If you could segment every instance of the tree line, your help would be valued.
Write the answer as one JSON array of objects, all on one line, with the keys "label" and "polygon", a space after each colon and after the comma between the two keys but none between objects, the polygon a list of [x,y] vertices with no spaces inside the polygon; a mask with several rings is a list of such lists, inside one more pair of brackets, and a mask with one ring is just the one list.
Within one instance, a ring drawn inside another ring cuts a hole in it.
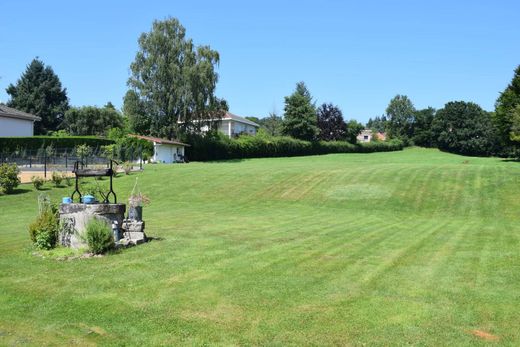
[{"label": "tree line", "polygon": [[[15,84],[10,84],[6,90],[9,97],[8,106],[39,116],[43,119],[35,124],[35,134],[97,135],[106,137],[110,129],[120,129],[117,134],[133,133],[170,138],[181,138],[186,134],[200,133],[204,130],[216,130],[217,122],[229,108],[226,100],[214,95],[219,77],[216,69],[220,61],[219,53],[207,45],[196,46],[186,35],[186,30],[176,18],[154,21],[150,32],[142,33],[138,39],[139,48],[130,67],[131,74],[127,82],[128,90],[124,96],[122,111],[118,110],[109,102],[103,106],[87,106],[71,107],[66,91],[52,68],[36,57]],[[308,141],[347,141],[355,144],[358,133],[366,127],[374,131],[387,133],[388,138],[400,139],[407,144],[438,148],[457,153],[475,155],[515,155],[520,141],[520,65],[515,71],[512,81],[500,95],[496,103],[494,112],[487,112],[475,103],[460,101],[448,102],[440,111],[430,107],[418,110],[406,95],[398,95],[391,100],[383,115],[369,120],[366,126],[354,120],[345,121],[340,108],[332,103],[323,103],[318,106],[304,82],[297,83],[294,92],[285,97],[284,114],[280,116],[273,112],[264,118],[248,117],[261,125],[261,131],[271,136],[290,136],[296,139]]]}]

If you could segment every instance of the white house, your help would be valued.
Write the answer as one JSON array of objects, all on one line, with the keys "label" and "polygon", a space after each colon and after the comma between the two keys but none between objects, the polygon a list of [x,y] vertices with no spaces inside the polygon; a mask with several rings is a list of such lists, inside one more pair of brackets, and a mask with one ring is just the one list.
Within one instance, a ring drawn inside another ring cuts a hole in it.
[{"label": "white house", "polygon": [[369,129],[363,129],[357,136],[358,143],[359,142],[371,142],[373,137],[377,137],[375,138],[380,141],[385,141],[386,139],[386,134],[384,133],[379,132],[373,133],[373,131]]},{"label": "white house", "polygon": [[231,113],[227,111],[225,115],[219,122],[218,130],[223,133],[229,137],[234,137],[243,134],[256,135],[258,129],[260,125],[247,119]]},{"label": "white house", "polygon": [[[209,123],[218,122],[217,129],[224,134],[229,137],[235,137],[242,134],[256,135],[258,129],[260,125],[245,118],[231,113],[227,111],[222,118],[218,119],[210,119]],[[200,130],[204,133],[208,131],[210,127],[207,125],[203,125]],[[183,124],[180,121],[179,124]]]},{"label": "white house", "polygon": [[34,136],[34,121],[41,121],[40,117],[36,116],[8,107],[4,104],[0,104],[0,137],[23,136]]},{"label": "white house", "polygon": [[130,136],[145,140],[153,143],[154,147],[154,152],[152,160],[153,162],[162,163],[177,163],[185,161],[185,147],[190,145],[180,142],[171,140],[139,135],[128,135]]}]

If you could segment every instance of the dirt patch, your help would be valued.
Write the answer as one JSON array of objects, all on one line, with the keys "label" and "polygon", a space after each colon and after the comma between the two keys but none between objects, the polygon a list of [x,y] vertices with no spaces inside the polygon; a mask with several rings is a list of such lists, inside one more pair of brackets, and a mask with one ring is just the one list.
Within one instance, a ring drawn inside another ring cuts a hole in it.
[{"label": "dirt patch", "polygon": [[[23,171],[18,175],[19,179],[20,177],[21,183],[30,183],[33,176],[44,178],[44,171]],[[47,176],[46,180],[48,181],[50,180],[52,176],[52,172],[51,171],[47,171]],[[74,174],[71,172],[65,172],[67,176],[70,177],[74,177]],[[57,171],[61,174],[65,173],[61,171],[60,171]]]},{"label": "dirt patch", "polygon": [[481,330],[471,330],[470,333],[475,336],[488,341],[498,341],[499,339],[499,337],[497,336]]}]

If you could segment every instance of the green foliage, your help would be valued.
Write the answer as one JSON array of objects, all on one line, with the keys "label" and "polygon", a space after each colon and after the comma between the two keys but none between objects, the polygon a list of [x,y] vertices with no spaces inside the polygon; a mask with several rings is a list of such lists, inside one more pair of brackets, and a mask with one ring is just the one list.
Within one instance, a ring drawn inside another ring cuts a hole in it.
[{"label": "green foliage", "polygon": [[353,119],[346,124],[346,132],[345,136],[347,141],[354,144],[357,142],[357,136],[364,128],[363,124],[362,124],[357,121]]},{"label": "green foliage", "polygon": [[31,178],[31,182],[32,182],[34,187],[36,190],[40,190],[42,187],[44,183],[44,179],[38,176],[32,176]]},{"label": "green foliage", "polygon": [[388,129],[390,137],[395,138],[400,138],[406,141],[410,139],[413,135],[413,128],[415,109],[410,99],[405,95],[396,95],[390,102],[386,110],[386,113],[388,117]]},{"label": "green foliage", "polygon": [[0,165],[0,192],[8,194],[12,193],[16,187],[20,184],[20,179],[17,177],[20,171],[16,164],[9,164],[5,163]]},{"label": "green foliage", "polygon": [[52,174],[51,179],[55,186],[55,187],[59,187],[61,184],[63,180],[63,175],[60,173],[56,171],[53,171]]},{"label": "green foliage", "polygon": [[45,66],[41,60],[35,59],[27,66],[25,71],[15,85],[10,84],[6,90],[11,98],[8,102],[8,106],[41,117],[41,121],[35,123],[35,134],[45,134],[51,131],[57,130],[63,118],[65,111],[69,108],[66,89],[62,88],[61,82],[50,66]]},{"label": "green foliage", "polygon": [[114,128],[122,128],[124,124],[122,115],[114,108],[105,106],[101,108],[93,106],[84,106],[82,107],[74,107],[68,110],[65,114],[65,118],[62,126],[69,133],[76,136],[89,135],[95,135],[102,136],[106,135],[108,130]]},{"label": "green foliage", "polygon": [[414,118],[415,118],[413,129],[413,135],[412,140],[415,145],[426,147],[431,147],[435,146],[435,142],[434,135],[432,131],[432,125],[436,112],[435,108],[429,107],[422,110],[416,110]]},{"label": "green foliage", "polygon": [[333,153],[361,153],[402,150],[403,146],[402,142],[398,140],[385,142],[378,144],[353,144],[345,141],[317,142],[313,142],[300,140],[289,137],[272,137],[265,134],[258,136],[243,136],[236,139],[231,139],[224,135],[219,133],[216,133],[205,136],[191,135],[187,140],[192,146],[186,148],[186,154],[190,161],[201,161],[231,159],[271,157],[285,157],[311,155]]},{"label": "green foliage", "polygon": [[55,247],[57,243],[59,234],[59,220],[57,208],[51,204],[49,198],[44,195],[40,195],[39,200],[39,213],[35,221],[29,225],[29,233],[31,240],[38,249],[50,249]]},{"label": "green foliage", "polygon": [[124,96],[123,111],[124,116],[128,118],[129,128],[131,132],[142,135],[149,135],[151,126],[151,118],[146,113],[145,104],[139,97],[136,91],[132,90],[128,90]]},{"label": "green foliage", "polygon": [[388,121],[385,115],[380,116],[382,117],[377,116],[373,119],[371,118],[367,121],[366,128],[376,132],[384,133],[387,132],[388,125]]},{"label": "green foliage", "polygon": [[323,103],[317,110],[317,125],[319,129],[319,139],[323,141],[338,141],[346,139],[347,126],[343,118],[342,112],[340,108],[330,103],[329,104]]},{"label": "green foliage", "polygon": [[84,144],[93,147],[97,147],[104,145],[113,144],[112,140],[100,138],[92,136],[74,136],[66,137],[44,136],[35,136],[33,137],[0,137],[0,148],[9,152],[13,152],[21,148],[28,150],[37,150],[41,148],[45,148],[49,146],[53,146],[53,148],[72,148]]},{"label": "green foliage", "polygon": [[93,150],[92,147],[89,146],[85,144],[80,144],[82,145],[77,145],[74,149],[74,154],[79,157],[82,158],[83,158],[87,157],[91,155]]},{"label": "green foliage", "polygon": [[514,144],[518,145],[520,138],[520,127],[518,126],[517,107],[520,106],[520,64],[514,72],[514,75],[510,83],[500,95],[495,104],[495,114],[493,118],[501,144],[504,146]]},{"label": "green foliage", "polygon": [[95,254],[100,254],[106,252],[114,247],[114,240],[112,232],[111,227],[106,221],[96,218],[93,218],[87,223],[84,237],[89,249],[89,251]]},{"label": "green foliage", "polygon": [[314,107],[310,93],[303,82],[298,82],[295,92],[291,95],[285,98],[284,118],[283,123],[282,134],[293,137],[293,138],[308,141],[313,141],[317,139],[319,133],[319,129],[317,125],[317,119],[315,107]]},{"label": "green foliage", "polygon": [[444,108],[438,111],[432,124],[432,130],[434,137],[439,149],[445,150],[450,152],[469,155],[489,155],[495,153],[496,149],[496,134],[492,122],[491,115],[483,110],[479,105],[469,102],[458,101],[447,103]]},{"label": "green foliage", "polygon": [[139,99],[135,101],[135,95],[127,94],[129,98],[125,112],[132,116],[140,116],[130,121],[133,130],[142,131],[145,123],[141,116],[150,116],[150,134],[171,139],[179,136],[181,130],[189,129],[198,130],[204,125],[215,127],[217,123],[208,120],[221,118],[228,109],[226,102],[219,99],[214,95],[218,78],[215,68],[219,62],[219,53],[208,46],[195,46],[192,40],[186,37],[184,28],[176,18],[168,18],[162,21],[154,21],[151,32],[141,34],[138,41],[139,48],[134,61],[130,66],[131,74],[128,83]]},{"label": "green foliage", "polygon": [[280,136],[282,135],[283,123],[283,118],[278,116],[277,116],[275,112],[271,112],[268,117],[259,119],[257,123],[260,125],[260,129],[266,130],[264,131],[271,136]]}]

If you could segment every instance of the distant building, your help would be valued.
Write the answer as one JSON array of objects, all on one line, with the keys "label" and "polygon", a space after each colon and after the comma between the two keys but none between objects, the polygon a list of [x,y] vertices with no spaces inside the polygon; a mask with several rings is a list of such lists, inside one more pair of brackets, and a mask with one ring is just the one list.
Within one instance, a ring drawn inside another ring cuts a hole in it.
[{"label": "distant building", "polygon": [[4,104],[0,104],[0,137],[25,136],[34,136],[34,121],[41,121],[40,117],[27,113],[8,107]]},{"label": "distant building", "polygon": [[257,130],[260,126],[260,125],[247,119],[233,114],[229,112],[226,112],[225,116],[219,121],[219,125],[218,129],[223,133],[229,137],[235,137],[242,134],[256,135]]},{"label": "distant building", "polygon": [[385,133],[377,132],[373,132],[372,130],[368,129],[363,129],[357,136],[357,141],[360,142],[368,142],[372,141],[373,137],[375,136],[377,140],[381,141],[385,141],[386,139],[386,135]]},{"label": "distant building", "polygon": [[177,141],[147,136],[135,135],[128,135],[134,137],[148,141],[153,143],[154,147],[154,153],[152,159],[153,162],[160,163],[181,163],[185,161],[185,147],[190,145]]},{"label": "distant building", "polygon": [[[224,116],[220,119],[212,119],[208,122],[218,122],[217,129],[224,134],[229,137],[236,137],[242,134],[256,135],[258,129],[260,125],[243,117],[233,114],[227,111]],[[206,132],[210,129],[208,125],[200,127],[202,132]]]}]

